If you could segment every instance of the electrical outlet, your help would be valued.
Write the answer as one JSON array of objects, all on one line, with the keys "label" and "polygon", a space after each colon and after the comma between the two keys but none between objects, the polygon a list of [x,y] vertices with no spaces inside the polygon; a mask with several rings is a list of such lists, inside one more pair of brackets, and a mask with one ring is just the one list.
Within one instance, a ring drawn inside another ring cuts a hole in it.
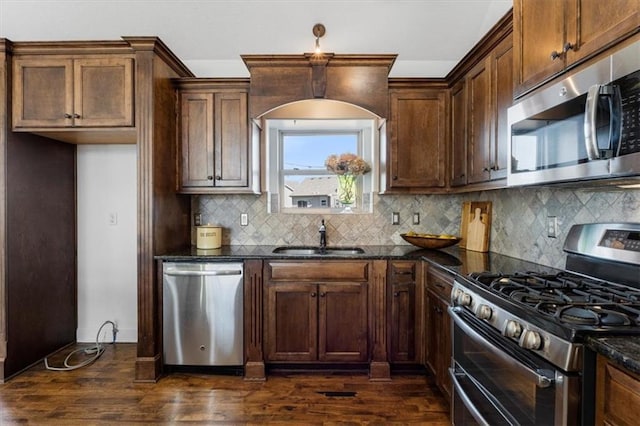
[{"label": "electrical outlet", "polygon": [[246,213],[242,213],[240,218],[240,222],[241,226],[247,226],[248,224],[248,216]]},{"label": "electrical outlet", "polygon": [[420,223],[420,214],[418,212],[414,212],[413,215],[413,224],[415,225],[419,225]]},{"label": "electrical outlet", "polygon": [[400,219],[399,212],[393,212],[392,215],[392,225],[399,225],[400,221]]},{"label": "electrical outlet", "polygon": [[109,212],[108,215],[108,223],[110,226],[114,226],[118,224],[118,217],[117,212]]},{"label": "electrical outlet", "polygon": [[200,226],[202,223],[202,217],[200,213],[195,213],[194,216],[194,226]]},{"label": "electrical outlet", "polygon": [[550,238],[557,238],[558,232],[557,217],[555,216],[548,216],[547,219],[547,236]]}]

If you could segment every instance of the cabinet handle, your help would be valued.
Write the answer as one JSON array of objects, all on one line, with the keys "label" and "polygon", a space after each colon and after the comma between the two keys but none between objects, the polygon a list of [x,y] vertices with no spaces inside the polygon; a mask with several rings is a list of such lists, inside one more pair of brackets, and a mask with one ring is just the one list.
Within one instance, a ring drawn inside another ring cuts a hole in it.
[{"label": "cabinet handle", "polygon": [[314,297],[316,297],[316,293],[315,292],[311,292],[310,296],[313,298]]},{"label": "cabinet handle", "polygon": [[563,52],[567,52],[570,50],[575,50],[576,45],[569,42],[566,42],[563,47]]},{"label": "cabinet handle", "polygon": [[550,56],[552,61],[556,60],[557,59],[562,55],[555,50],[551,52]]},{"label": "cabinet handle", "polygon": [[459,178],[464,178],[465,177],[465,173],[463,173],[459,175]]},{"label": "cabinet handle", "polygon": [[207,176],[208,181],[209,180],[213,180],[213,176]]},{"label": "cabinet handle", "polygon": [[483,167],[483,172],[490,172],[490,168],[486,167],[484,169]]},{"label": "cabinet handle", "polygon": [[445,288],[444,284],[436,282],[437,283],[434,283],[435,286],[441,289],[444,289]]}]

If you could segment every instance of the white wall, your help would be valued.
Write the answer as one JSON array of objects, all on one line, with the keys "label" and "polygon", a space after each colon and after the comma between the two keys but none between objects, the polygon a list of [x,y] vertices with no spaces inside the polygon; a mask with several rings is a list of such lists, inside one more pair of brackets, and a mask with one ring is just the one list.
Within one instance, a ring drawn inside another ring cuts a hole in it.
[{"label": "white wall", "polygon": [[[137,239],[136,216],[136,145],[78,145],[77,154],[78,256],[78,319],[77,342],[94,342],[99,328],[107,319],[116,322],[119,330],[117,342],[137,342]],[[111,328],[108,324],[103,330],[106,334],[106,341],[111,342]],[[104,333],[99,337],[103,340]]]}]

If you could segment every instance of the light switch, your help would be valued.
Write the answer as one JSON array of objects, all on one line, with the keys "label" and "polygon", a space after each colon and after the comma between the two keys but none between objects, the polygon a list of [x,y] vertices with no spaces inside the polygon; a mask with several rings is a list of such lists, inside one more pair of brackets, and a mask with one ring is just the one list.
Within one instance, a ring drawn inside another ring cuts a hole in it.
[{"label": "light switch", "polygon": [[242,213],[241,215],[240,222],[241,226],[247,226],[248,224],[248,215],[246,213]]},{"label": "light switch", "polygon": [[117,225],[118,221],[118,217],[117,212],[109,212],[108,215],[108,225],[113,226]]}]

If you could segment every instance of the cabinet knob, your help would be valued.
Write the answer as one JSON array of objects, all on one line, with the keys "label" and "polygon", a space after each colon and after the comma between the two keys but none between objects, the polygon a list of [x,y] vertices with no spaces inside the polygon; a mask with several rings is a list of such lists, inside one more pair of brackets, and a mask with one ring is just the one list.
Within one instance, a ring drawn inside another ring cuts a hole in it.
[{"label": "cabinet knob", "polygon": [[213,180],[213,176],[207,176],[208,181],[209,180]]},{"label": "cabinet knob", "polygon": [[576,45],[569,42],[566,42],[563,47],[563,52],[567,52],[570,50],[575,50]]},{"label": "cabinet knob", "polygon": [[65,113],[64,116],[65,118],[70,119],[73,117],[71,114]]},{"label": "cabinet knob", "polygon": [[320,292],[320,297],[325,297],[326,293],[324,292]]},{"label": "cabinet knob", "polygon": [[459,178],[464,178],[465,177],[465,173],[463,173],[459,175]]},{"label": "cabinet knob", "polygon": [[552,61],[557,59],[562,55],[555,50],[551,52],[550,56]]},{"label": "cabinet knob", "polygon": [[219,181],[223,179],[222,178],[220,175],[216,175],[215,179]]},{"label": "cabinet knob", "polygon": [[394,297],[399,297],[399,292],[395,292],[393,293]]},{"label": "cabinet knob", "polygon": [[316,297],[316,293],[315,292],[311,292],[310,295],[312,298],[315,297]]},{"label": "cabinet knob", "polygon": [[398,180],[398,176],[396,175],[394,175],[392,179],[394,180]]},{"label": "cabinet knob", "polygon": [[77,118],[75,119],[81,118],[81,116],[79,114],[75,113],[73,114],[73,118]]},{"label": "cabinet knob", "polygon": [[490,172],[490,168],[486,167],[484,169],[483,167],[483,172]]}]

